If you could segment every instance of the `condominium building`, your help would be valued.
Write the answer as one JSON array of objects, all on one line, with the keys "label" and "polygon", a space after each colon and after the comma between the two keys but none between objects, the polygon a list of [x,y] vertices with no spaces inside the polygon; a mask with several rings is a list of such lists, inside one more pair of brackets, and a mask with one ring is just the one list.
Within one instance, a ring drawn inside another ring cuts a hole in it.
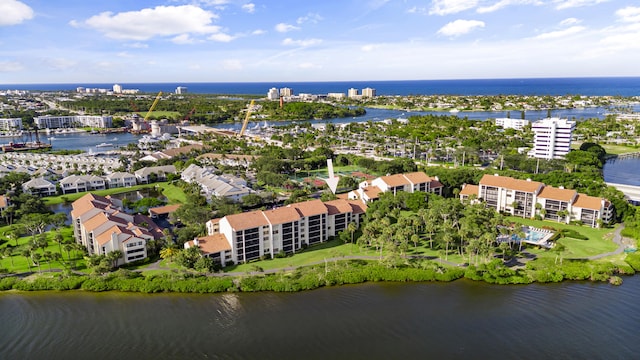
[{"label": "condominium building", "polygon": [[85,246],[90,255],[105,255],[114,251],[121,251],[123,255],[118,263],[127,263],[147,258],[146,246],[148,241],[160,239],[163,235],[162,231],[148,216],[136,214],[132,215],[123,212],[123,206],[121,201],[113,198],[100,196],[88,193],[73,203],[71,214],[74,231],[74,236],[77,242]]},{"label": "condominium building", "polygon": [[22,119],[20,118],[0,118],[0,130],[6,131],[10,131],[19,130],[23,129]]},{"label": "condominium building", "polygon": [[535,134],[534,139],[534,147],[528,154],[533,157],[547,159],[554,159],[563,158],[569,152],[572,138],[572,132],[575,130],[576,122],[558,118],[547,118],[532,123],[532,130]]},{"label": "condominium building", "polygon": [[277,88],[274,87],[274,88],[269,89],[268,93],[267,91],[267,99],[270,100],[279,100],[280,96],[280,94]]},{"label": "condominium building", "polygon": [[122,86],[118,84],[114,84],[113,87],[113,93],[119,94],[120,92],[121,94],[123,89]]},{"label": "condominium building", "polygon": [[[238,214],[228,215],[222,218],[210,220],[206,224],[208,237],[197,239],[184,247],[198,246],[209,256],[223,266],[228,262],[241,263],[265,257],[272,257],[280,253],[294,253],[309,245],[325,242],[347,228],[349,223],[359,224],[363,215],[366,211],[366,206],[360,201],[353,201],[341,199],[324,203],[319,200],[307,201],[269,210],[261,210]],[[213,252],[209,249],[219,249]],[[207,244],[207,251],[203,244]]]},{"label": "condominium building", "polygon": [[355,88],[349,88],[348,91],[347,96],[350,98],[359,97],[359,90]]},{"label": "condominium building", "polygon": [[365,181],[359,184],[359,188],[348,193],[348,199],[359,199],[366,203],[377,199],[382,192],[391,192],[395,195],[399,191],[403,191],[411,193],[418,191],[435,193],[441,196],[444,186],[437,177],[431,177],[423,172],[415,172],[411,173],[399,174],[383,176],[370,181]]},{"label": "condominium building", "polygon": [[363,89],[362,90],[362,97],[375,97],[376,95],[376,90],[372,88],[365,88]]},{"label": "condominium building", "polygon": [[509,128],[517,130],[522,130],[530,123],[529,120],[523,119],[501,118],[496,118],[495,121],[495,125],[503,128],[504,129],[509,129]]},{"label": "condominium building", "polygon": [[112,116],[90,116],[86,115],[68,116],[55,116],[47,115],[43,116],[34,117],[34,123],[41,129],[51,129],[64,128],[81,127],[104,128],[108,128],[112,127]]},{"label": "condominium building", "polygon": [[464,185],[459,194],[461,201],[483,201],[487,206],[499,211],[531,219],[537,215],[544,219],[568,223],[571,221],[576,220],[592,227],[599,227],[599,221],[607,223],[613,219],[613,206],[607,199],[581,194],[574,190],[552,187],[529,179],[523,180],[502,176],[485,174],[477,185]]},{"label": "condominium building", "polygon": [[293,92],[294,91],[290,88],[285,87],[280,89],[280,96],[286,97],[290,97],[294,95]]},{"label": "condominium building", "polygon": [[175,94],[179,94],[178,95],[182,94],[186,94],[188,90],[188,88],[183,86],[177,86],[175,90]]}]

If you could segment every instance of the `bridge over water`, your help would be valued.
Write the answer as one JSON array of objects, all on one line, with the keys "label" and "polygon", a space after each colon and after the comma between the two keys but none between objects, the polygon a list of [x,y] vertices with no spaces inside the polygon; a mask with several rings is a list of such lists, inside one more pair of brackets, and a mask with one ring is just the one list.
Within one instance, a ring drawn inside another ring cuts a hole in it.
[{"label": "bridge over water", "polygon": [[614,187],[625,194],[626,197],[633,203],[637,205],[640,204],[640,186],[631,185],[614,183],[607,182],[606,185]]}]

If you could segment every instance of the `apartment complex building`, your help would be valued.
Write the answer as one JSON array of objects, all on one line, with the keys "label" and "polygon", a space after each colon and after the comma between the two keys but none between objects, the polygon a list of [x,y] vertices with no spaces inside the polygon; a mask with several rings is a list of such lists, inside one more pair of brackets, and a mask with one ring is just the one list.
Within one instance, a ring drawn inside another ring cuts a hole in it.
[{"label": "apartment complex building", "polygon": [[441,195],[444,187],[437,177],[431,177],[423,172],[415,172],[411,173],[399,174],[383,176],[370,181],[365,181],[359,184],[359,188],[348,193],[348,198],[354,200],[359,199],[366,203],[378,199],[381,192],[391,192],[395,195],[398,191],[402,191],[412,193],[417,191],[428,192]]},{"label": "apartment complex building", "polygon": [[123,255],[119,264],[140,260],[147,257],[147,241],[160,239],[163,235],[161,229],[147,216],[138,214],[131,215],[124,212],[122,202],[113,198],[100,196],[89,193],[72,203],[71,215],[74,231],[74,236],[77,242],[85,246],[90,255],[105,255],[111,252],[119,250]]},{"label": "apartment complex building", "polygon": [[0,130],[5,131],[10,131],[19,130],[23,129],[22,118],[0,118]]},{"label": "apartment complex building", "polygon": [[230,262],[241,263],[265,257],[273,257],[280,253],[294,253],[309,245],[325,242],[347,228],[348,224],[353,222],[358,226],[367,209],[362,201],[339,199],[326,202],[315,200],[298,203],[269,210],[259,210],[245,213],[230,215],[217,219],[212,219],[206,223],[208,237],[199,238],[185,244],[185,248],[193,246],[199,246],[205,255],[210,257],[223,266]]},{"label": "apartment complex building", "polygon": [[572,134],[576,127],[576,122],[558,118],[547,118],[532,123],[532,130],[534,133],[534,144],[533,149],[529,152],[529,156],[545,159],[556,159],[563,158],[570,150]]},{"label": "apartment complex building", "polygon": [[523,130],[525,126],[526,126],[530,123],[529,120],[523,119],[501,118],[496,118],[495,121],[495,125],[504,129],[509,129],[509,128],[517,130]]},{"label": "apartment complex building", "polygon": [[65,116],[55,116],[47,115],[43,116],[34,117],[34,123],[41,129],[73,128],[78,127],[108,128],[112,127],[112,116],[91,116],[87,115]]},{"label": "apartment complex building", "polygon": [[613,206],[607,199],[589,196],[573,190],[548,186],[540,182],[528,180],[523,180],[502,176],[485,174],[477,185],[464,185],[459,194],[461,200],[477,200],[484,201],[487,206],[499,211],[527,218],[532,218],[538,215],[545,219],[559,221],[566,223],[575,220],[592,227],[598,227],[600,221],[607,223],[613,219]]}]

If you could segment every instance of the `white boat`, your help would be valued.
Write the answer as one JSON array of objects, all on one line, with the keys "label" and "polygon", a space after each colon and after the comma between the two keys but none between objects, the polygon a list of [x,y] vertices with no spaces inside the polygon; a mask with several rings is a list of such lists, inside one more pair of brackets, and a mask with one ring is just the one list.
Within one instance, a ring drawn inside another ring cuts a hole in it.
[{"label": "white boat", "polygon": [[102,147],[111,147],[115,146],[111,143],[101,143],[95,146],[99,148]]}]

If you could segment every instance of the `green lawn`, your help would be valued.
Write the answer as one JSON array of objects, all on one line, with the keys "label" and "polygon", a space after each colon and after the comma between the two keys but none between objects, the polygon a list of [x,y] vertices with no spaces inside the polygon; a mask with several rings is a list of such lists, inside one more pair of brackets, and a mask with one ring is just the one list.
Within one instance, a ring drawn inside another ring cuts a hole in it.
[{"label": "green lawn", "polygon": [[[640,150],[636,147],[628,146],[624,145],[610,144],[598,144],[606,150],[607,154],[613,154],[617,155],[625,153],[636,152]],[[583,142],[572,142],[571,147],[573,149],[579,149],[582,143]]]},{"label": "green lawn", "polygon": [[[552,221],[545,221],[526,219],[510,216],[508,220],[521,224],[541,228],[545,226],[550,226],[558,229],[571,229],[588,238],[588,240],[583,240],[566,237],[559,239],[558,242],[564,245],[566,249],[563,256],[566,258],[581,258],[608,252],[616,250],[617,246],[612,240],[613,233],[615,229],[607,228],[599,229],[585,226],[569,225]],[[555,253],[544,249],[532,249],[530,252],[542,257],[555,257]]]},{"label": "green lawn", "polygon": [[[164,196],[166,196],[170,204],[179,203],[186,203],[186,196],[182,190],[178,186],[164,182],[157,182],[159,183],[137,185],[130,187],[115,188],[111,189],[91,191],[90,192],[91,193],[102,196],[112,195],[122,193],[148,188],[155,187],[161,188]],[[68,194],[42,198],[46,205],[53,205],[65,202],[72,202],[87,194],[88,192],[79,192],[81,193]]]},{"label": "green lawn", "polygon": [[[53,240],[55,235],[54,231],[47,232],[48,246],[43,250],[38,248],[35,252],[42,255],[46,251],[53,253],[61,253],[62,257],[61,261],[52,261],[49,265],[49,262],[41,261],[40,268],[43,271],[51,269],[66,269],[72,267],[78,270],[85,267],[84,258],[84,253],[73,250],[69,255],[64,249],[64,244],[61,252],[57,243]],[[14,242],[3,239],[2,245],[0,245],[0,251],[4,251],[5,248],[9,247],[13,249],[11,257],[3,257],[0,263],[0,268],[4,268],[11,272],[18,273],[30,271],[27,262],[27,258],[21,254],[21,249],[31,241],[32,236],[26,236],[18,239],[17,247]],[[61,233],[65,239],[73,239],[73,229],[68,226],[61,228]],[[8,226],[0,227],[0,235],[2,235],[11,228]],[[38,271],[38,267],[30,261],[31,271]]]},{"label": "green lawn", "polygon": [[226,272],[242,272],[255,271],[256,266],[265,270],[308,265],[312,263],[322,262],[326,259],[347,256],[376,256],[379,254],[374,250],[363,249],[353,244],[343,244],[338,240],[334,240],[311,247],[292,256],[281,258],[277,258],[270,260],[257,261],[239,265],[227,267],[223,270]]}]

